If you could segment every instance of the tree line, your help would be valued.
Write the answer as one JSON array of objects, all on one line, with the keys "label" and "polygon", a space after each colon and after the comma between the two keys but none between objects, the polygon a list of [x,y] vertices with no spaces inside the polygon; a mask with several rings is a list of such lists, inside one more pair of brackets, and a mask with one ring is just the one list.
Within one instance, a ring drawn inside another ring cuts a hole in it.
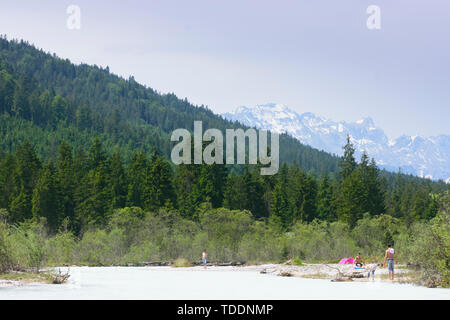
[{"label": "tree line", "polygon": [[154,148],[151,154],[141,151],[135,152],[127,164],[118,150],[109,156],[98,138],[87,152],[80,148],[74,149],[64,141],[59,145],[56,159],[43,162],[30,142],[26,141],[13,153],[0,152],[0,208],[4,208],[4,218],[12,224],[45,218],[52,233],[64,228],[79,234],[90,228],[106,225],[116,208],[138,207],[146,211],[156,211],[162,208],[175,211],[184,218],[196,221],[203,206],[236,210],[248,210],[255,219],[278,225],[284,230],[288,230],[298,221],[309,223],[318,220],[331,222],[340,220],[353,228],[366,213],[372,217],[388,214],[408,224],[420,220],[428,220],[434,217],[438,210],[438,194],[445,190],[430,182],[419,180],[404,181],[403,176],[399,174],[392,189],[375,164],[364,154],[359,162],[354,159],[354,149],[349,139],[345,148],[345,154],[339,164],[342,169],[337,177],[326,175],[318,178],[294,164],[281,166],[279,173],[273,176],[260,176],[258,166],[245,165],[242,170],[222,165],[184,165],[174,166]]}]

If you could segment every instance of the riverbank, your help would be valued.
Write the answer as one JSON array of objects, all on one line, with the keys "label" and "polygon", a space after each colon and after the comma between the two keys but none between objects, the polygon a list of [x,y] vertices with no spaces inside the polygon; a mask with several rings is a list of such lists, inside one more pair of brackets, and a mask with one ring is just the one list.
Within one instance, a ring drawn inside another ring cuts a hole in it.
[{"label": "riverbank", "polygon": [[[450,300],[450,290],[439,288],[435,289],[409,284],[401,284],[383,280],[367,281],[333,282],[329,280],[307,278],[308,273],[317,270],[315,266],[302,266],[298,271],[307,276],[297,276],[287,277],[279,276],[275,273],[261,273],[265,267],[268,272],[273,265],[266,264],[258,266],[228,267],[209,267],[205,270],[201,267],[176,268],[166,267],[70,267],[71,278],[64,285],[40,284],[32,284],[0,289],[0,299],[77,300],[105,300],[126,299],[173,300],[195,300],[199,299],[220,300],[260,300],[271,299],[275,300],[344,299],[358,299],[368,300],[387,299],[391,300],[402,299],[429,299]],[[285,271],[285,265],[278,271]],[[63,272],[68,269],[61,268]]]},{"label": "riverbank", "polygon": [[[268,264],[248,265],[221,266],[209,264],[206,269],[202,266],[193,266],[189,267],[175,268],[168,266],[156,266],[136,267],[139,268],[153,270],[171,270],[180,269],[184,271],[221,272],[251,272],[276,276],[289,277],[297,277],[313,279],[321,279],[347,281],[358,281],[363,282],[367,281],[386,282],[392,282],[388,277],[388,272],[387,268],[377,268],[374,279],[367,279],[367,271],[356,270],[353,265],[325,264],[306,264],[299,266],[287,264],[283,264],[267,263]],[[34,272],[12,272],[5,274],[0,274],[0,287],[20,286],[33,283],[38,284],[52,284],[55,278],[51,268],[49,268],[38,274]],[[416,283],[419,275],[417,271],[407,269],[405,265],[396,265],[394,282],[401,283]],[[342,275],[351,275],[355,272],[361,274],[360,279],[357,275],[348,279]],[[105,266],[99,268],[114,268]],[[133,268],[133,266],[120,268]],[[79,268],[77,265],[71,268]]]},{"label": "riverbank", "polygon": [[[367,279],[367,271],[360,269],[355,269],[354,265],[327,264],[323,263],[309,264],[304,264],[300,266],[289,264],[266,263],[265,264],[234,266],[224,266],[209,264],[205,270],[203,266],[193,266],[179,269],[190,271],[218,271],[241,272],[252,272],[276,276],[287,277],[297,277],[313,279],[319,279],[347,281],[358,281],[362,282],[369,281],[386,282],[409,283],[418,283],[419,272],[414,270],[408,269],[406,265],[395,265],[395,274],[394,281],[388,280],[388,269],[378,267],[375,273],[374,279]],[[351,276],[349,280],[347,276]]]},{"label": "riverbank", "polygon": [[[326,264],[305,264],[300,266],[284,264],[261,264],[263,265],[247,266],[243,267],[244,270],[253,271],[265,274],[270,274],[278,276],[297,277],[316,279],[322,279],[348,281],[368,281],[391,282],[388,278],[388,269],[378,267],[375,273],[374,279],[367,279],[367,271],[362,269],[355,269],[354,265]],[[419,276],[419,272],[413,270],[407,269],[406,265],[396,265],[395,272],[394,282],[405,283],[416,283]]]},{"label": "riverbank", "polygon": [[13,271],[6,273],[0,274],[0,288],[5,287],[9,287],[22,286],[28,284],[61,284],[67,281],[70,276],[70,272],[68,268],[65,273],[61,273],[61,268],[57,273],[55,268],[47,268],[37,273],[33,271]]},{"label": "riverbank", "polygon": [[0,288],[5,287],[20,286],[33,283],[44,284],[49,284],[53,283],[54,275],[50,273],[46,272],[41,272],[37,273],[33,272],[7,272],[9,273],[0,274]]}]

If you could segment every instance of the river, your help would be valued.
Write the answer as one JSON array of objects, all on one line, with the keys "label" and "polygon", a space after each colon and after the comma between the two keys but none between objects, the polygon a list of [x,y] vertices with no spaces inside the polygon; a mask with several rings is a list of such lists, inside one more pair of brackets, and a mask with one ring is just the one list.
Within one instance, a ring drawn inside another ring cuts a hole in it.
[{"label": "river", "polygon": [[376,281],[372,282],[333,282],[329,280],[311,279],[292,277],[281,277],[249,271],[238,271],[222,267],[205,270],[200,268],[178,269],[167,267],[71,267],[70,272],[71,276],[68,283],[61,285],[31,284],[15,287],[0,288],[0,300],[9,299],[162,299],[273,299],[413,299],[450,299],[450,289],[432,289],[411,285]]}]

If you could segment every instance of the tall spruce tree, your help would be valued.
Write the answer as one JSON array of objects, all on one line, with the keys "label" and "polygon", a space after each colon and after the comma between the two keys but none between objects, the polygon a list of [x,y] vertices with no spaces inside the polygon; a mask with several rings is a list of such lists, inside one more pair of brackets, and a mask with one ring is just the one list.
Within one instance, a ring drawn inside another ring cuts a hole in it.
[{"label": "tall spruce tree", "polygon": [[51,161],[49,164],[45,165],[41,172],[40,176],[34,189],[32,199],[32,211],[33,217],[37,222],[43,217],[45,218],[49,227],[53,231],[57,231],[64,216],[64,212],[60,208],[58,199],[57,186],[55,182],[55,170],[54,165]]},{"label": "tall spruce tree", "polygon": [[41,167],[41,163],[31,143],[27,140],[16,150],[16,164],[12,179],[14,186],[14,194],[9,208],[12,214],[13,222],[23,221],[23,220],[32,218],[31,203],[32,193],[37,181]]},{"label": "tall spruce tree", "polygon": [[368,211],[373,215],[377,215],[385,213],[385,192],[379,174],[379,170],[376,164],[374,159],[372,159],[367,169],[366,186],[368,190],[367,192],[369,197],[368,202]]},{"label": "tall spruce tree", "polygon": [[55,181],[60,209],[64,218],[68,219],[70,229],[74,229],[75,217],[75,190],[77,179],[75,173],[76,172],[74,167],[72,149],[68,143],[64,141],[62,141],[58,149],[58,155],[56,165]]},{"label": "tall spruce tree", "polygon": [[317,215],[319,219],[329,221],[334,221],[337,219],[336,208],[336,201],[334,195],[333,187],[328,177],[324,176],[321,180],[318,193]]},{"label": "tall spruce tree", "polygon": [[83,178],[81,182],[83,189],[81,192],[80,202],[77,208],[77,216],[82,225],[87,225],[91,224],[98,225],[102,225],[106,223],[109,215],[112,211],[112,191],[109,184],[109,178],[110,174],[109,167],[109,162],[102,146],[101,142],[97,139],[94,144],[90,149],[87,163],[89,168],[87,175]]},{"label": "tall spruce tree", "polygon": [[146,196],[148,193],[148,185],[147,181],[149,173],[149,161],[144,151],[133,154],[130,165],[128,171],[128,182],[129,182],[127,194],[127,206],[134,206],[142,208],[145,208]]},{"label": "tall spruce tree", "polygon": [[150,209],[155,209],[160,208],[166,205],[172,207],[174,204],[175,195],[172,186],[172,172],[169,164],[165,161],[163,157],[157,154],[156,148],[155,148],[151,159],[151,165],[148,177],[148,188],[149,192],[148,197],[146,200],[146,207]]},{"label": "tall spruce tree", "polygon": [[113,155],[111,159],[110,168],[110,176],[109,178],[112,196],[112,205],[111,203],[113,209],[121,208],[125,207],[127,196],[128,185],[127,180],[126,172],[124,167],[124,163],[120,152],[116,151]]},{"label": "tall spruce tree", "polygon": [[279,218],[284,229],[287,229],[291,223],[293,219],[293,217],[287,191],[289,187],[288,172],[288,168],[286,164],[283,164],[279,172],[277,177],[277,181],[272,192],[271,203],[271,215],[277,216]]},{"label": "tall spruce tree", "polygon": [[349,177],[356,169],[357,167],[357,163],[354,156],[355,152],[355,150],[353,144],[351,143],[351,139],[349,135],[348,134],[346,144],[343,148],[344,152],[344,154],[339,164],[340,170],[341,168],[340,175],[341,179],[344,180]]}]

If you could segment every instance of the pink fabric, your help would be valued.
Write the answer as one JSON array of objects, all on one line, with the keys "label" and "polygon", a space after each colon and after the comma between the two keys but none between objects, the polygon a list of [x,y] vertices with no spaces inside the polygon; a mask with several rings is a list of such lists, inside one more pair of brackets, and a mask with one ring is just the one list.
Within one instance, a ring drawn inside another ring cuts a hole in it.
[{"label": "pink fabric", "polygon": [[354,263],[354,259],[352,258],[344,258],[340,260],[339,264],[352,264]]}]

